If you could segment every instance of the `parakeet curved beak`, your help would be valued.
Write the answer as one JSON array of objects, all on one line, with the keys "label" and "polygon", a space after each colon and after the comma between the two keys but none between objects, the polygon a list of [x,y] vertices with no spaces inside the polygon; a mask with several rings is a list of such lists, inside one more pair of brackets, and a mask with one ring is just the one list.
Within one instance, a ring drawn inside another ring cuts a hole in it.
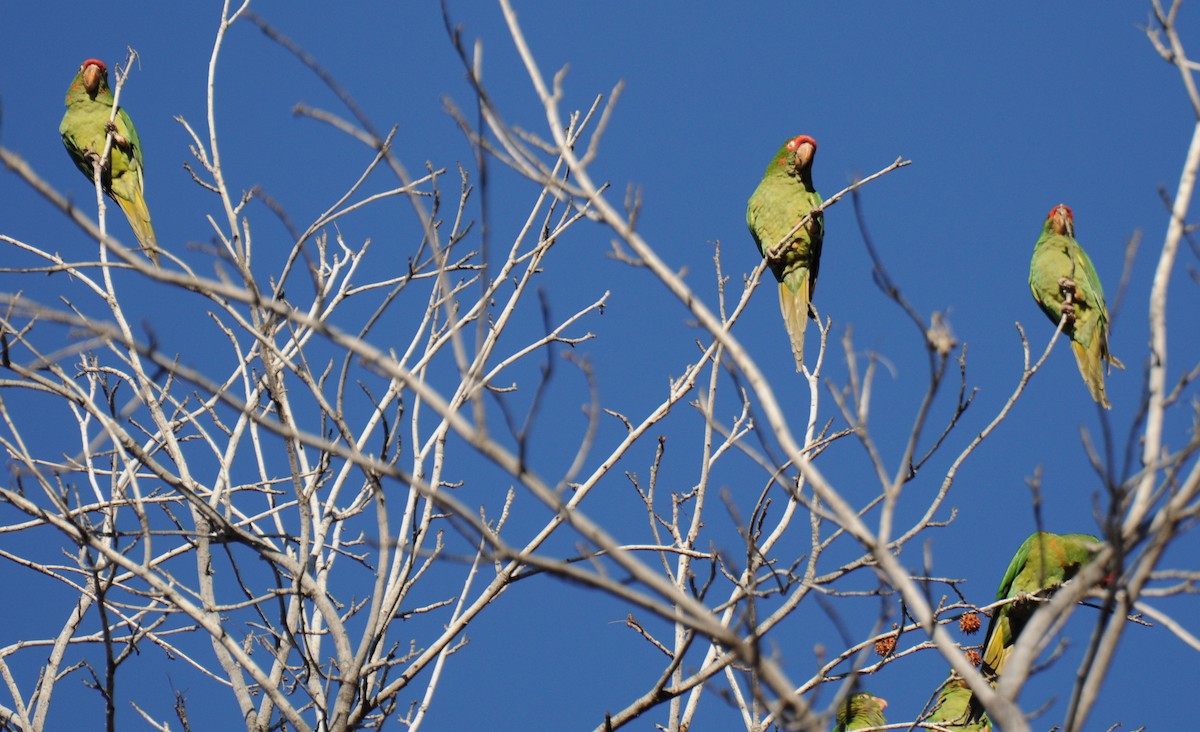
[{"label": "parakeet curved beak", "polygon": [[97,64],[89,64],[84,68],[83,78],[84,86],[89,95],[94,96],[97,92],[102,75],[102,70]]},{"label": "parakeet curved beak", "polygon": [[1056,233],[1073,236],[1073,224],[1072,219],[1066,207],[1060,205],[1055,208],[1052,213],[1053,219],[1053,228]]},{"label": "parakeet curved beak", "polygon": [[811,143],[803,142],[795,149],[792,160],[797,171],[803,170],[811,165],[815,154],[815,148]]},{"label": "parakeet curved beak", "polygon": [[875,699],[879,706],[881,712],[886,711],[887,705],[888,707],[888,702],[884,699],[880,697],[876,696]]}]

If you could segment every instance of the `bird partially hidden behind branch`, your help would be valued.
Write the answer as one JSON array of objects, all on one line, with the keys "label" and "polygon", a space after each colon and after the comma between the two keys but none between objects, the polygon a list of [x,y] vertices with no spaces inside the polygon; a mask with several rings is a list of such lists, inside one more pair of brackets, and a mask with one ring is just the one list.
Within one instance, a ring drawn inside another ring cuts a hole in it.
[{"label": "bird partially hidden behind branch", "polygon": [[928,718],[922,721],[945,729],[963,732],[991,732],[992,724],[980,705],[973,703],[973,694],[963,679],[953,674],[939,687],[937,700]]},{"label": "bird partially hidden behind branch", "polygon": [[888,704],[886,700],[866,692],[856,692],[847,696],[839,707],[836,714],[836,723],[832,732],[850,732],[885,725],[886,719],[883,714]]},{"label": "bird partially hidden behind branch", "polygon": [[996,600],[1016,599],[994,611],[984,640],[981,672],[985,677],[993,680],[1001,673],[1023,629],[1038,605],[1030,600],[1031,596],[1049,593],[1076,575],[1100,550],[1101,542],[1097,537],[1086,534],[1067,534],[1061,535],[1040,531],[1032,534],[1024,541],[1011,561],[996,593]]}]

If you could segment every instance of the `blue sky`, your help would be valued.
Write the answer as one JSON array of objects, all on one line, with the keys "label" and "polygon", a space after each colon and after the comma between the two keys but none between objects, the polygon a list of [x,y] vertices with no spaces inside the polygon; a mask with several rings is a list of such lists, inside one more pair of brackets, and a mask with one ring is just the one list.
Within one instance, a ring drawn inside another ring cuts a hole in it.
[{"label": "blue sky", "polygon": [[[569,63],[565,109],[586,108],[595,95],[626,84],[591,175],[612,182],[615,202],[631,184],[644,194],[639,231],[700,292],[712,297],[712,242],[721,242],[725,271],[737,282],[759,262],[745,225],[745,202],[772,153],[787,138],[806,132],[819,141],[814,180],[825,196],[903,156],[914,163],[864,189],[863,205],[876,246],[902,291],[920,312],[944,311],[968,354],[968,379],[979,395],[944,453],[906,488],[913,514],[939,485],[945,465],[1003,404],[1021,373],[1019,321],[1039,355],[1053,330],[1028,295],[1028,260],[1047,210],[1063,201],[1075,210],[1077,236],[1090,253],[1113,305],[1127,238],[1140,230],[1143,241],[1112,334],[1112,350],[1129,368],[1109,378],[1111,433],[1122,446],[1136,416],[1147,344],[1147,295],[1168,219],[1158,190],[1174,191],[1195,120],[1176,70],[1162,61],[1138,28],[1150,19],[1143,3],[968,4],[758,3],[702,9],[687,3],[518,3],[524,33],[545,72]],[[96,56],[114,65],[132,45],[142,58],[122,96],[146,148],[148,200],[161,244],[198,265],[208,256],[188,244],[209,241],[214,202],[185,172],[189,140],[174,116],[204,127],[206,70],[219,15],[218,3],[134,3],[79,19],[70,3],[5,3],[0,11],[11,36],[0,48],[0,142],[27,158],[50,183],[86,206],[91,192],[63,151],[57,131],[65,90],[82,59]],[[585,729],[644,692],[659,667],[652,653],[622,625],[628,607],[584,589],[539,579],[520,583],[470,631],[471,642],[449,665],[427,728],[452,729],[505,720],[500,728]],[[1034,527],[1026,479],[1041,467],[1046,529],[1095,532],[1094,503],[1104,499],[1080,442],[1081,427],[1099,441],[1102,423],[1062,343],[1004,424],[963,468],[948,503],[958,509],[953,525],[927,534],[935,575],[964,578],[969,600],[989,601],[1014,549]],[[471,149],[441,105],[444,95],[470,110],[471,97],[435,3],[259,3],[252,7],[322,61],[382,128],[399,125],[396,149],[411,170],[471,161]],[[247,22],[233,27],[218,65],[218,125],[227,175],[236,190],[261,185],[305,226],[355,178],[371,156],[358,144],[290,111],[297,102],[342,111],[320,81]],[[656,403],[698,337],[685,310],[649,277],[608,258],[610,235],[588,223],[552,255],[545,284],[555,314],[562,316],[612,290],[606,313],[586,324],[598,337],[578,349],[595,364],[603,399],[633,417]],[[817,306],[834,320],[835,341],[851,326],[858,353],[879,352],[892,367],[877,384],[873,418],[883,452],[894,462],[926,381],[926,358],[910,324],[872,283],[869,261],[848,200],[828,210]],[[1196,657],[1161,628],[1131,627],[1087,729],[1181,726],[1180,693],[1194,686]],[[507,122],[543,133],[545,122],[495,5],[449,0],[450,14],[469,40],[483,39],[486,82]],[[12,175],[0,175],[4,207],[0,232],[83,258],[93,245]],[[798,411],[808,404],[793,372],[773,288],[760,288],[736,333],[783,394],[794,383]],[[931,650],[886,668],[865,684],[892,702],[892,721],[912,719],[944,673],[945,663]],[[1169,302],[1170,380],[1198,361],[1196,257],[1182,249]],[[394,265],[417,243],[411,221],[399,207],[343,219],[340,232],[352,242],[372,236],[379,261]],[[818,621],[783,628],[771,639],[793,679],[808,676],[817,646],[838,647],[833,626]],[[202,365],[201,335],[162,314],[174,291],[151,285],[136,293],[132,305],[160,324],[165,346]],[[1030,709],[1051,696],[1063,700],[1094,612],[1084,609],[1069,626],[1067,658],[1029,686],[1023,698]],[[495,167],[493,236],[512,235],[537,190]],[[875,489],[860,450],[846,442],[820,464],[849,496],[863,482],[863,501]],[[251,209],[265,262],[287,246],[286,233],[262,207]],[[56,279],[3,276],[3,289],[49,299],[68,286]],[[624,520],[632,491],[617,484],[595,512],[615,525]],[[697,729],[730,729],[737,719],[713,695]],[[1180,32],[1200,55],[1200,8],[1184,7]],[[1190,423],[1186,408],[1168,420],[1168,446],[1181,447]],[[1163,566],[1184,568],[1200,547],[1189,535]],[[206,688],[203,713],[219,723],[225,692]],[[851,632],[866,634],[878,599],[851,614]],[[828,356],[828,379],[845,382],[845,358],[837,347]],[[1197,616],[1194,599],[1161,602],[1185,621]],[[680,444],[677,489],[694,480]],[[924,543],[901,555],[907,567],[920,568]],[[554,464],[554,429],[544,430],[545,464]],[[563,398],[579,399],[580,385],[564,376]],[[1038,722],[1043,729],[1061,720],[1061,703]],[[0,576],[17,583],[28,577],[4,565]],[[153,663],[146,661],[147,684],[162,684]],[[942,419],[952,405],[946,393],[937,404]],[[38,610],[63,613],[59,597]],[[1145,684],[1150,668],[1163,683]]]}]

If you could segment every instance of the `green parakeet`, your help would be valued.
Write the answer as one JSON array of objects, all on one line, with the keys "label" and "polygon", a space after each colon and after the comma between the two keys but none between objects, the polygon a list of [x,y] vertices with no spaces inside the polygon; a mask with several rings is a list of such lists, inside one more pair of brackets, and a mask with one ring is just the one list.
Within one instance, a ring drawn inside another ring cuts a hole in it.
[{"label": "green parakeet", "polygon": [[[1106,408],[1112,408],[1105,394],[1105,375],[1109,366],[1125,368],[1108,350],[1108,315],[1102,286],[1090,258],[1074,238],[1073,213],[1064,203],[1051,209],[1033,252],[1029,280],[1034,299],[1053,323],[1058,324],[1065,310],[1070,314],[1063,331],[1070,339],[1080,372],[1094,400]],[[1070,305],[1065,304],[1068,293],[1073,301]]]},{"label": "green parakeet", "polygon": [[[98,59],[89,59],[82,64],[68,90],[65,101],[67,109],[60,124],[60,133],[64,144],[72,159],[89,181],[93,180],[93,161],[104,152],[114,100],[109,85],[107,67]],[[159,260],[159,253],[149,211],[144,198],[144,173],[143,154],[138,134],[127,112],[121,107],[113,120],[114,132],[110,160],[102,172],[103,189],[123,210],[144,252],[157,265]]]},{"label": "green parakeet", "polygon": [[[791,230],[806,216],[823,202],[813,185],[810,168],[818,145],[812,137],[801,135],[789,140],[778,150],[769,163],[762,179],[749,200],[747,210],[747,224],[762,256],[768,257],[771,271],[779,282],[780,305],[798,371],[802,371],[805,330],[818,274],[824,231],[822,211],[817,210],[809,222],[785,240]],[[772,249],[782,242],[786,244],[776,257],[769,257]]]},{"label": "green parakeet", "polygon": [[928,718],[923,721],[934,724],[949,730],[959,730],[963,732],[991,732],[992,726],[986,714],[976,705],[972,705],[972,693],[964,680],[952,674],[939,689],[937,701]]},{"label": "green parakeet", "polygon": [[[1047,532],[1035,532],[1023,542],[1010,564],[996,594],[996,600],[1022,598],[1056,588],[1074,576],[1100,550],[1100,539],[1089,534],[1069,534],[1059,535]],[[1037,607],[1036,603],[1018,600],[994,610],[983,645],[982,672],[986,678],[993,679],[1000,674],[1023,628]]]},{"label": "green parakeet", "polygon": [[857,692],[849,695],[838,709],[836,716],[836,723],[833,732],[847,732],[885,725],[886,721],[883,713],[887,706],[886,700],[872,695],[866,692]]}]

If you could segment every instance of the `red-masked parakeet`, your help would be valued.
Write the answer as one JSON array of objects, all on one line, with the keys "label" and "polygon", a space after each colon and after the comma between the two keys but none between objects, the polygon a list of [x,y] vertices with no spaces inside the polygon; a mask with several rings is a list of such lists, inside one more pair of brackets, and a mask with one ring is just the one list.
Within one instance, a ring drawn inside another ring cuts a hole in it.
[{"label": "red-masked parakeet", "polygon": [[801,135],[787,141],[772,158],[761,181],[748,201],[747,224],[762,256],[767,257],[773,248],[784,241],[783,250],[769,260],[771,270],[778,281],[781,309],[798,371],[802,370],[805,330],[818,274],[823,238],[823,213],[817,209],[811,220],[785,240],[785,236],[806,216],[823,202],[813,185],[810,168],[818,145],[812,137]]},{"label": "red-masked parakeet", "polygon": [[[1030,269],[1030,285],[1035,301],[1056,326],[1066,310],[1069,316],[1062,332],[1070,338],[1079,369],[1094,400],[1106,408],[1111,407],[1105,393],[1105,375],[1109,366],[1125,368],[1108,350],[1108,315],[1101,282],[1088,255],[1074,238],[1073,213],[1064,203],[1052,208],[1044,224],[1042,232],[1035,246]],[[1066,299],[1069,294],[1072,302],[1068,305]]]},{"label": "red-masked parakeet", "polygon": [[[68,90],[65,101],[67,109],[60,124],[60,131],[63,142],[72,159],[89,181],[93,180],[93,161],[101,156],[105,147],[114,100],[109,85],[107,67],[98,59],[89,59],[83,63]],[[114,130],[110,160],[102,172],[103,189],[123,210],[144,252],[157,265],[159,258],[159,251],[144,196],[144,173],[143,154],[138,134],[127,112],[121,107],[113,120]]]},{"label": "red-masked parakeet", "polygon": [[848,696],[838,709],[836,716],[837,722],[832,732],[847,732],[885,725],[886,721],[883,713],[887,706],[886,700],[872,695],[866,692],[857,692]]},{"label": "red-masked parakeet", "polygon": [[928,718],[923,721],[950,730],[958,730],[964,732],[991,732],[992,727],[989,719],[979,706],[972,704],[972,693],[964,680],[952,674],[939,689],[937,701]]},{"label": "red-masked parakeet", "polygon": [[[1095,536],[1084,534],[1057,535],[1049,532],[1035,532],[1023,542],[1010,564],[996,594],[996,599],[1023,598],[1056,588],[1074,576],[1100,550],[1100,540]],[[983,645],[982,674],[993,679],[1000,674],[1023,628],[1038,605],[1025,599],[1019,599],[996,609],[993,613]]]}]

